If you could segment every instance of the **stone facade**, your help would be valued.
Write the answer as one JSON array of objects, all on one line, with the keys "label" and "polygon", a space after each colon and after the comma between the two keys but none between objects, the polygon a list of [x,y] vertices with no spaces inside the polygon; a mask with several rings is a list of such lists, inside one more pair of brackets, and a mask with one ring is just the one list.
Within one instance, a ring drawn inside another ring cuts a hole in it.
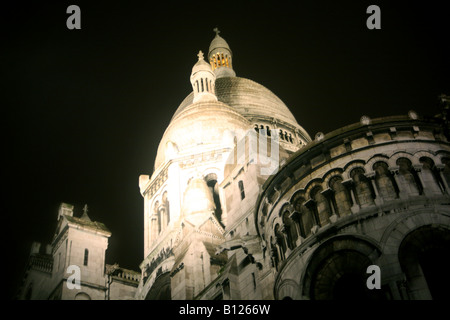
[{"label": "stone facade", "polygon": [[[265,241],[266,254],[265,267],[274,269],[273,299],[313,299],[365,298],[374,299],[420,299],[443,298],[448,282],[443,277],[445,268],[437,266],[441,258],[448,254],[450,246],[449,167],[450,146],[439,123],[433,120],[423,120],[414,115],[377,119],[352,125],[331,133],[313,142],[295,154],[279,173],[267,181],[263,190],[256,209],[258,233]],[[381,272],[381,290],[367,290],[365,283],[368,276],[366,272],[368,265],[379,265]]]},{"label": "stone facade", "polygon": [[[92,221],[88,215],[86,206],[82,217],[74,217],[73,212],[74,206],[65,203],[61,203],[58,214],[58,225],[51,244],[46,246],[44,251],[39,243],[33,243],[23,282],[16,299],[37,300],[107,300],[130,299],[134,297],[140,274],[134,271],[121,268],[117,265],[105,265],[105,254],[111,232],[101,223]],[[79,287],[73,285],[77,283],[74,277],[78,275]]]}]

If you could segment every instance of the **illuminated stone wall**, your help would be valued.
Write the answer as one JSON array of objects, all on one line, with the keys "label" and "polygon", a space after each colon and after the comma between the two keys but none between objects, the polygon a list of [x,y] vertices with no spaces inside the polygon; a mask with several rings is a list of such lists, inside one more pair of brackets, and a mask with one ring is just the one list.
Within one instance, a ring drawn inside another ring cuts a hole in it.
[{"label": "illuminated stone wall", "polygon": [[[315,141],[295,154],[279,172],[267,182],[257,205],[257,225],[260,235],[265,241],[267,252],[263,262],[273,268],[275,273],[273,286],[274,298],[311,299],[337,299],[344,297],[365,297],[371,299],[427,299],[440,294],[436,281],[432,279],[433,267],[421,258],[436,261],[447,252],[450,236],[450,196],[448,166],[450,146],[442,132],[440,125],[432,120],[422,120],[413,112],[407,117],[391,117],[371,120],[363,116],[361,123],[348,126],[326,135],[317,134]],[[382,289],[370,291],[365,288],[366,268],[371,264],[380,266]],[[416,242],[421,240],[422,248],[418,250]]]}]

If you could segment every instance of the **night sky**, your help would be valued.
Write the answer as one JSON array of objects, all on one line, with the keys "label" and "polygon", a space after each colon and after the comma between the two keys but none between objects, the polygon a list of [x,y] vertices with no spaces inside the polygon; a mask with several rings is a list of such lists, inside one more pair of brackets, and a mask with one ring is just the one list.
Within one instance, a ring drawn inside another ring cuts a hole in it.
[{"label": "night sky", "polygon": [[[189,79],[199,49],[206,53],[214,36],[213,28],[218,27],[233,51],[233,66],[238,76],[251,79],[269,88],[285,102],[299,122],[313,138],[318,131],[326,133],[358,121],[363,114],[373,118],[407,113],[412,109],[421,115],[434,115],[439,112],[437,96],[443,93],[450,94],[449,12],[437,1],[414,3],[407,1],[228,1],[168,1],[155,5],[156,1],[89,2],[75,1],[44,1],[22,2],[2,8],[1,89],[1,127],[4,131],[1,175],[3,188],[1,206],[4,223],[2,264],[8,273],[8,295],[12,294],[24,269],[32,241],[50,242],[55,231],[58,206],[62,201],[75,205],[75,216],[81,216],[83,204],[88,204],[90,219],[103,222],[112,232],[105,262],[140,271],[138,267],[143,258],[143,203],[138,186],[139,174],[152,174],[158,144],[177,107],[192,90]],[[68,30],[66,7],[75,3],[81,8],[81,30]],[[381,13],[381,30],[368,30],[366,8],[372,4],[380,5]]]}]

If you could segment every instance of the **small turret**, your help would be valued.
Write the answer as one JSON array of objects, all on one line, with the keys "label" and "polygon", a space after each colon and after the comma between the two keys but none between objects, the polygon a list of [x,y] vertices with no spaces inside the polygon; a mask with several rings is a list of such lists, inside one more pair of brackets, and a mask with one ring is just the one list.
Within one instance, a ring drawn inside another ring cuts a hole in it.
[{"label": "small turret", "polygon": [[210,66],[204,59],[202,51],[199,51],[198,57],[198,61],[193,67],[190,80],[193,88],[194,96],[193,103],[201,101],[203,102],[210,101],[217,101],[217,98],[215,94],[215,81],[216,77]]}]

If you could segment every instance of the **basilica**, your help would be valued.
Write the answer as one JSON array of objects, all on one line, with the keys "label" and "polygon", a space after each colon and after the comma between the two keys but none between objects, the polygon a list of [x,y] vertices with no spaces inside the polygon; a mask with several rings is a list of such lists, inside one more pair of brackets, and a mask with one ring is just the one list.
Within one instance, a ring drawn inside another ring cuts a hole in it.
[{"label": "basilica", "polygon": [[[159,143],[153,173],[139,176],[139,186],[144,205],[144,250],[139,272],[104,263],[110,232],[104,224],[90,220],[86,209],[81,217],[74,217],[72,205],[62,203],[58,215],[58,226],[52,243],[44,249],[37,244],[33,246],[19,299],[99,299],[252,300],[256,299],[333,300],[339,299],[368,300],[415,300],[448,298],[449,281],[441,257],[450,254],[450,143],[441,119],[422,117],[413,111],[403,115],[373,119],[363,115],[360,121],[326,134],[317,133],[313,138],[305,131],[282,100],[261,84],[238,76],[233,68],[233,53],[218,29],[206,53],[199,51],[189,79],[192,89],[176,110]],[[368,266],[378,266],[380,285],[375,288],[368,286]],[[68,270],[69,265],[78,265],[82,274],[78,287],[69,286],[73,276]]]}]

